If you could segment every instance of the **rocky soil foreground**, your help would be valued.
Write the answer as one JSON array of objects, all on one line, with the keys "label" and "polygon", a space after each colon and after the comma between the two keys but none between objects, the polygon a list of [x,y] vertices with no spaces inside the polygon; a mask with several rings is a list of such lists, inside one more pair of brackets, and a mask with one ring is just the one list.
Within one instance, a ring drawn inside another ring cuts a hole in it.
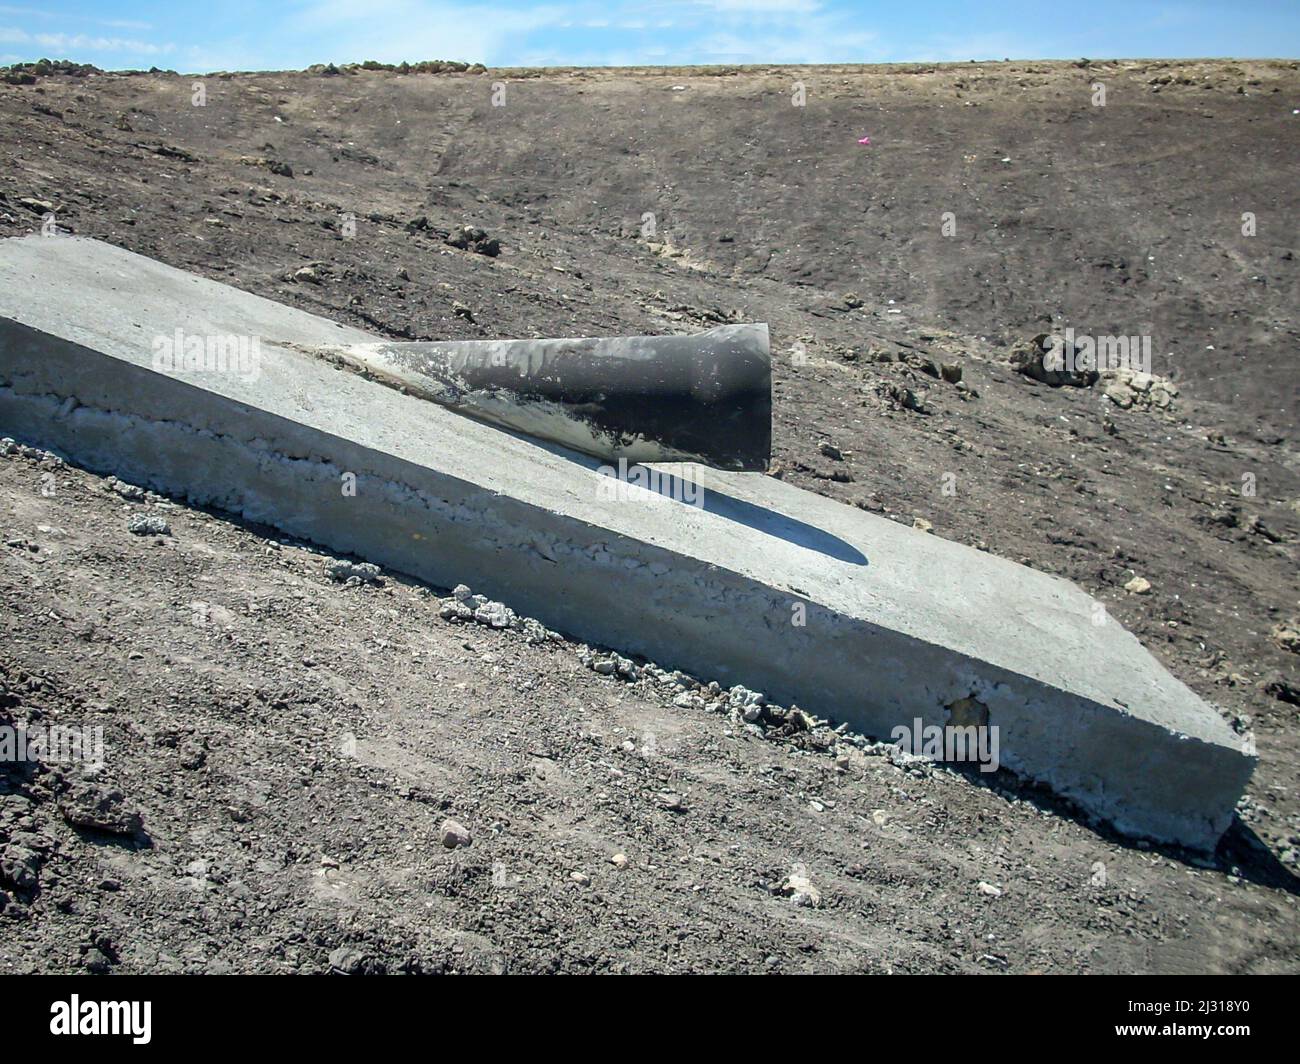
[{"label": "rocky soil foreground", "polygon": [[[1300,950],[1295,854],[1300,851],[1296,393],[1297,63],[1078,62],[929,67],[623,71],[368,71],[219,75],[104,75],[84,68],[14,73],[0,84],[0,235],[71,229],[391,337],[456,338],[692,330],[723,321],[768,320],[776,352],[776,477],[1080,582],[1242,732],[1254,731],[1261,762],[1236,824],[1212,859],[1115,839],[1034,790],[911,762],[821,723],[566,641],[493,605],[368,570],[340,569],[316,548],[71,467],[20,442],[0,445],[0,723],[103,728],[101,769],[47,761],[0,775],[0,971],[1295,971]],[[1041,368],[1033,336],[1071,326],[1080,334],[1150,335],[1154,375],[1063,381]]]}]

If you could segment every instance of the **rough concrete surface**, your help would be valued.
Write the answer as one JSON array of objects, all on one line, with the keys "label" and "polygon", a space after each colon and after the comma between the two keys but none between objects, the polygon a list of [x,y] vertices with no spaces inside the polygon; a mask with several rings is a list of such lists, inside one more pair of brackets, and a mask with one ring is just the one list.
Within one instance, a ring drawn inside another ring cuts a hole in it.
[{"label": "rough concrete surface", "polygon": [[[1294,971],[1300,834],[1300,591],[1295,582],[1300,486],[1294,441],[1296,63],[1097,61],[919,67],[491,72],[489,76],[242,74],[207,78],[208,107],[191,106],[192,80],[170,74],[53,76],[1,88],[0,235],[33,234],[44,220],[391,341],[686,333],[730,322],[769,321],[773,338],[775,480],[1075,583],[1258,750],[1259,764],[1214,855],[1131,841],[1014,776],[938,770],[726,688],[684,686],[596,646],[555,640],[497,606],[409,582],[220,511],[159,495],[14,444],[0,461],[0,718],[103,727],[106,759],[96,774],[46,758],[28,775],[0,776],[0,969],[18,971]],[[1033,336],[1070,326],[1082,333],[1151,334],[1155,378],[1056,388],[1030,372]],[[446,819],[464,826],[473,842],[448,849]],[[496,78],[510,82],[510,107],[490,107]],[[809,86],[807,108],[789,107],[794,77]],[[1087,673],[1096,644],[1083,642],[1071,665]],[[1110,89],[1104,110],[1088,102],[1097,79]],[[827,684],[839,683],[837,659],[819,662]],[[941,212],[956,213],[955,237],[940,234]]]}]

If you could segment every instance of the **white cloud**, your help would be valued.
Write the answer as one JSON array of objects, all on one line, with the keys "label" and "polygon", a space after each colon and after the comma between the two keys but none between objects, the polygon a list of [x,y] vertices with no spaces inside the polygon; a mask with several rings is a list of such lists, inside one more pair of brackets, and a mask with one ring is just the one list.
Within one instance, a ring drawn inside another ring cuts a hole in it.
[{"label": "white cloud", "polygon": [[1036,59],[1055,54],[1069,54],[1068,48],[1063,52],[1045,46],[1042,41],[1035,43],[1006,34],[976,34],[965,36],[940,35],[923,42],[915,42],[911,52],[915,62],[961,62],[969,60]]},{"label": "white cloud", "polygon": [[[141,21],[128,19],[102,18],[75,16],[81,22],[118,29],[145,31],[152,29],[151,24]],[[56,17],[66,18],[74,17],[48,10],[22,6],[0,5],[0,15],[19,17],[48,19]]]},{"label": "white cloud", "polygon": [[744,15],[782,13],[812,14],[821,10],[823,5],[816,0],[688,0],[692,5],[717,11]]},{"label": "white cloud", "polygon": [[105,19],[101,20],[93,20],[98,23],[112,28],[139,31],[147,31],[153,28],[149,23],[137,20],[123,19]]},{"label": "white cloud", "polygon": [[607,11],[607,6],[595,7],[587,4],[553,5],[515,9],[492,3],[421,2],[417,0],[314,0],[291,17],[290,22],[301,34],[327,33],[334,55],[314,56],[305,62],[373,59],[383,62],[443,58],[502,63],[523,44],[528,34],[539,29],[560,27],[566,19],[579,18],[588,11]]},{"label": "white cloud", "polygon": [[778,34],[760,36],[723,32],[711,34],[691,43],[677,61],[682,63],[791,64],[825,64],[881,61],[884,53],[877,34],[867,31],[846,31],[842,29],[828,33],[817,27],[802,29],[791,27]]},{"label": "white cloud", "polygon": [[54,33],[30,33],[17,27],[0,27],[0,41],[9,44],[26,44],[64,53],[77,52],[121,52],[140,55],[162,55],[171,52],[175,46],[171,44],[156,44],[141,40],[78,34]]}]

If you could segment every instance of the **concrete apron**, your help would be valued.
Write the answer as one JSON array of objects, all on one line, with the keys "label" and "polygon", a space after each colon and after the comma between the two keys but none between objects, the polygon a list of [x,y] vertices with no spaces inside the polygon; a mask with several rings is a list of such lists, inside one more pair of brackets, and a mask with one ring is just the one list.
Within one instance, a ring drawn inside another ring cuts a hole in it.
[{"label": "concrete apron", "polygon": [[[311,353],[316,348],[375,342],[375,337],[95,241],[58,235],[0,240],[0,431],[58,451],[80,465],[245,517],[444,587],[462,583],[560,631],[726,684],[740,683],[884,739],[897,724],[945,725],[952,715],[997,727],[1001,765],[1047,786],[1122,832],[1208,850],[1225,830],[1256,762],[1226,723],[1075,585],[800,490],[763,475],[702,471],[703,505],[690,505],[694,488],[670,477],[654,492],[631,491],[598,471],[599,461],[479,423],[350,372]],[[247,358],[222,368],[167,357],[194,337],[244,339]],[[342,491],[345,474],[355,474],[355,496]]]}]

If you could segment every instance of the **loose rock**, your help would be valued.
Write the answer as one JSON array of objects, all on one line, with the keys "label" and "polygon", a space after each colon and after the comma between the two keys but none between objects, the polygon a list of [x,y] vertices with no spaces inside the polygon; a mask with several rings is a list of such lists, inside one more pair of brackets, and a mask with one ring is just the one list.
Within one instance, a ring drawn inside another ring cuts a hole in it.
[{"label": "loose rock", "polygon": [[59,810],[65,820],[74,827],[100,831],[115,835],[130,836],[140,833],[144,826],[140,814],[126,807],[124,796],[120,791],[97,784],[87,782],[73,787],[59,802]]},{"label": "loose rock", "polygon": [[130,520],[127,526],[128,531],[137,535],[169,536],[171,532],[168,522],[158,515],[137,515]]},{"label": "loose rock", "polygon": [[457,821],[449,818],[443,821],[440,830],[442,845],[449,849],[468,846],[472,843],[472,835],[469,830]]},{"label": "loose rock", "polygon": [[330,562],[326,567],[326,573],[332,580],[349,584],[368,584],[378,586],[383,584],[382,570],[372,563],[358,563],[343,559]]}]

